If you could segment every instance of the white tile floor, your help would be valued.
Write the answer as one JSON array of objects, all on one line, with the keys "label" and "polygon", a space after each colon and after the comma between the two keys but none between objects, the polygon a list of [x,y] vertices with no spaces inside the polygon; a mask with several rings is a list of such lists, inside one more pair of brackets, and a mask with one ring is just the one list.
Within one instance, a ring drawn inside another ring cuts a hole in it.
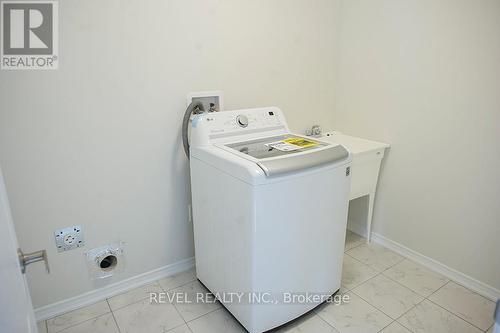
[{"label": "white tile floor", "polygon": [[[321,306],[308,314],[273,332],[304,333],[409,333],[461,333],[492,332],[494,303],[479,295],[412,261],[376,244],[366,245],[363,238],[348,231],[346,242],[341,292],[350,296],[350,301],[341,305],[330,304]],[[39,323],[40,333],[204,333],[222,333],[245,332],[242,326],[218,303],[196,304],[182,304],[178,303],[154,305],[149,303],[149,292],[197,292],[205,289],[197,280],[194,271],[187,271],[94,304]]]}]

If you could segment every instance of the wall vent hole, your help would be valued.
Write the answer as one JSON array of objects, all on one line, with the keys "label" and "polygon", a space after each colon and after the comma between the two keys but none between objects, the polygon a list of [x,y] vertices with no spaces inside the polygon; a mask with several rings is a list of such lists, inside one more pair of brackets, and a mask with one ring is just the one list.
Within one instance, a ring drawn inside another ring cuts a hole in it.
[{"label": "wall vent hole", "polygon": [[117,257],[113,255],[109,255],[104,258],[103,258],[99,264],[100,268],[105,271],[109,271],[113,269],[114,269],[117,264]]}]

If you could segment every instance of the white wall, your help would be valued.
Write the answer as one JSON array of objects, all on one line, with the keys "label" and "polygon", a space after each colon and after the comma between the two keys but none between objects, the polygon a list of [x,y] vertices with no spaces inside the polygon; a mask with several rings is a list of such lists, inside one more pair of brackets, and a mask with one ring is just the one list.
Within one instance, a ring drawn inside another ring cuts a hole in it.
[{"label": "white wall", "polygon": [[387,142],[392,144],[382,171],[374,215],[374,231],[492,286],[500,289],[500,171],[500,0],[347,0],[342,2],[341,13],[339,71],[334,123],[336,129],[352,134]]},{"label": "white wall", "polygon": [[[42,265],[29,266],[28,278],[35,307],[49,304],[90,290],[96,287],[145,272],[193,256],[192,227],[187,221],[188,185],[187,165],[180,143],[180,127],[187,92],[219,89],[225,92],[226,109],[276,105],[284,110],[292,128],[301,131],[314,122],[325,123],[331,121],[334,80],[333,66],[336,55],[336,20],[338,1],[318,0],[312,5],[306,0],[252,1],[243,0],[107,1],[88,1],[66,0],[60,2],[60,70],[47,72],[15,71],[0,73],[0,160],[5,176],[20,244],[25,251],[47,248],[52,271],[50,275],[44,274]],[[83,251],[116,240],[126,241],[127,270],[109,281],[96,284],[88,280]],[[56,228],[80,224],[84,227],[86,244],[84,248],[57,254],[52,233]]]}]

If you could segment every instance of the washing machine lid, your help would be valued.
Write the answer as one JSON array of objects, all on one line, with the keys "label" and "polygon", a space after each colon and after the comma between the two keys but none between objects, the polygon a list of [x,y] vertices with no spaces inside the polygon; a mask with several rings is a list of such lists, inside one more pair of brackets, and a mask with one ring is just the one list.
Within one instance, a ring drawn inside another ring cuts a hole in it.
[{"label": "washing machine lid", "polygon": [[255,162],[264,172],[269,177],[275,176],[287,173],[338,162],[349,157],[349,152],[342,146],[337,144],[333,144],[291,134],[263,138],[246,141],[227,144],[223,145],[243,157],[247,157]]}]

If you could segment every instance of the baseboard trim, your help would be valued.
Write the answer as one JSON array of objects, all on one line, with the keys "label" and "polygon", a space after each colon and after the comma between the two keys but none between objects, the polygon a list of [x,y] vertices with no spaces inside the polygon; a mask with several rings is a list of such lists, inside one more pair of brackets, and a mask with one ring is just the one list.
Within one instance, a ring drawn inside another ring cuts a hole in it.
[{"label": "baseboard trim", "polygon": [[[97,302],[157,280],[193,268],[195,263],[194,257],[192,257],[121,281],[109,285],[71,298],[35,309],[35,316],[37,321],[45,320],[62,314]],[[439,273],[448,278],[464,286],[493,301],[500,299],[500,290],[488,285],[450,267],[379,234],[372,232],[371,237],[372,241],[383,246],[424,266]],[[350,225],[350,230],[361,235],[366,236],[366,230],[360,226],[356,225]]]},{"label": "baseboard trim", "polygon": [[[411,249],[388,238],[377,233],[371,232],[371,239],[372,241],[385,247],[422,265],[441,274],[446,277],[462,285],[495,302],[500,298],[500,290],[497,289],[480,281],[454,269],[440,262]],[[356,229],[351,231],[358,233]]]},{"label": "baseboard trim", "polygon": [[110,297],[127,291],[157,280],[193,268],[195,263],[194,257],[182,260],[172,264],[144,273],[138,275],[109,285],[71,298],[35,309],[35,316],[37,321],[45,320],[73,310],[92,304]]}]

